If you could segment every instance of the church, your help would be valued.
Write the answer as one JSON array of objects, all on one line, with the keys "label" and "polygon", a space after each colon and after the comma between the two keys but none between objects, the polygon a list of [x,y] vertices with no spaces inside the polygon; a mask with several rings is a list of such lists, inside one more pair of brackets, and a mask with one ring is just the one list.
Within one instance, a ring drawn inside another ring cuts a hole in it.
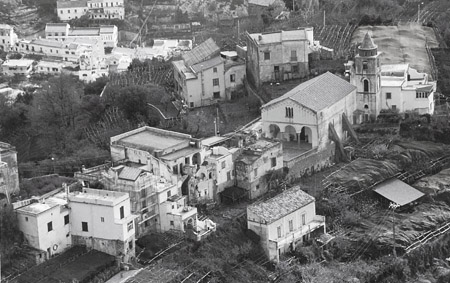
[{"label": "church", "polygon": [[433,114],[434,110],[434,93],[436,90],[436,82],[430,81],[428,74],[419,72],[411,67],[407,64],[382,65],[380,61],[382,53],[378,51],[378,47],[373,41],[369,33],[366,34],[353,61],[346,62],[346,75],[350,77],[350,83],[356,86],[356,109],[353,116],[353,123],[358,123],[376,120],[381,110],[388,109],[395,110],[401,112],[412,111],[421,114]]}]

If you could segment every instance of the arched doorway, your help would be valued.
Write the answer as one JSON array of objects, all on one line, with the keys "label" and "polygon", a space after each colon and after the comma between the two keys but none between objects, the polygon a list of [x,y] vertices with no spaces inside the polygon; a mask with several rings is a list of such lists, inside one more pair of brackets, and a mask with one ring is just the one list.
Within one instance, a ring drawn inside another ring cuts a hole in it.
[{"label": "arched doorway", "polygon": [[273,138],[277,138],[280,132],[280,129],[278,125],[274,124],[270,124],[269,129],[270,137]]},{"label": "arched doorway", "polygon": [[192,161],[193,165],[200,165],[201,163],[201,158],[200,153],[195,153],[192,158]]},{"label": "arched doorway", "polygon": [[285,127],[285,136],[287,141],[296,141],[297,139],[297,135],[296,131],[294,127],[290,125],[289,125]]},{"label": "arched doorway", "polygon": [[300,141],[307,143],[312,144],[313,140],[312,142],[313,135],[312,137],[312,131],[309,127],[305,126],[303,127],[302,128],[300,134]]}]

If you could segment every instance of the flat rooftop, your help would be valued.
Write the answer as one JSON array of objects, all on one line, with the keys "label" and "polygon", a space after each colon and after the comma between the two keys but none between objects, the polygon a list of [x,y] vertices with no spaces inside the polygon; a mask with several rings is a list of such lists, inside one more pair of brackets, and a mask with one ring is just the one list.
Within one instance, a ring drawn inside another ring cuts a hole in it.
[{"label": "flat rooftop", "polygon": [[161,155],[161,159],[170,161],[185,157],[189,155],[197,153],[201,151],[201,149],[192,147],[188,147],[162,156]]},{"label": "flat rooftop", "polygon": [[297,186],[285,191],[278,195],[266,201],[248,206],[248,210],[260,218],[261,221],[267,224],[269,224],[299,209],[315,201],[315,198],[305,192],[301,190],[299,186]]},{"label": "flat rooftop", "polygon": [[129,135],[128,136],[125,132],[124,137],[113,140],[112,141],[116,143],[134,147],[153,152],[157,150],[163,150],[177,145],[183,143],[190,142],[190,136],[184,134],[147,127],[145,128]]},{"label": "flat rooftop", "polygon": [[36,215],[51,209],[57,206],[67,205],[67,200],[57,195],[53,197],[50,197],[41,202],[35,202],[17,209],[16,211],[29,214],[33,214]]},{"label": "flat rooftop", "polygon": [[70,193],[69,198],[70,202],[79,202],[96,204],[101,205],[107,205],[112,206],[125,200],[129,198],[128,193],[122,192],[104,190],[90,189],[85,188],[82,192],[76,192]]}]

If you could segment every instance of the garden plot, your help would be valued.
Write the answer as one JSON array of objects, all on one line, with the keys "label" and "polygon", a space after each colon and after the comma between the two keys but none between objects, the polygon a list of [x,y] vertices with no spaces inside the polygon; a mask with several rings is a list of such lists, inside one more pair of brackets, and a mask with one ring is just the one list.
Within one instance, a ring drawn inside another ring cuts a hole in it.
[{"label": "garden plot", "polygon": [[381,64],[396,64],[409,63],[411,67],[415,68],[420,72],[425,72],[431,75],[431,67],[425,46],[426,42],[430,48],[435,48],[439,46],[433,28],[423,26],[413,23],[408,24],[393,26],[362,26],[356,29],[353,35],[352,43],[357,44],[361,43],[367,31],[370,33],[374,41],[378,46],[378,51],[382,52],[381,59]]}]

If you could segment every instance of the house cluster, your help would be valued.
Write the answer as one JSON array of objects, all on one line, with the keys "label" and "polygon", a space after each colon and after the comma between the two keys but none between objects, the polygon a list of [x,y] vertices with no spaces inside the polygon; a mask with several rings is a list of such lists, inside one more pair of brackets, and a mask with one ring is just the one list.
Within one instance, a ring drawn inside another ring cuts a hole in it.
[{"label": "house cluster", "polygon": [[[118,39],[118,28],[113,25],[101,25],[97,27],[72,27],[67,23],[48,23],[45,28],[45,38],[25,39],[20,39],[14,31],[14,28],[8,25],[0,25],[0,46],[3,50],[17,52],[23,54],[43,56],[41,60],[34,59],[7,59],[1,66],[2,74],[9,76],[20,75],[27,76],[35,73],[55,75],[62,72],[76,76],[82,81],[88,82],[95,81],[98,77],[106,76],[111,72],[119,73],[127,70],[133,59],[143,60],[156,58],[160,60],[168,60],[174,56],[178,56],[192,49],[192,40],[177,40],[155,39],[152,47],[141,47],[135,48],[117,47]],[[108,48],[112,52],[105,53]]]},{"label": "house cluster", "polygon": [[116,19],[123,20],[125,15],[125,11],[124,0],[57,0],[57,14],[58,18],[62,21],[68,21],[72,20],[77,19],[85,15],[88,15],[90,19]]}]

